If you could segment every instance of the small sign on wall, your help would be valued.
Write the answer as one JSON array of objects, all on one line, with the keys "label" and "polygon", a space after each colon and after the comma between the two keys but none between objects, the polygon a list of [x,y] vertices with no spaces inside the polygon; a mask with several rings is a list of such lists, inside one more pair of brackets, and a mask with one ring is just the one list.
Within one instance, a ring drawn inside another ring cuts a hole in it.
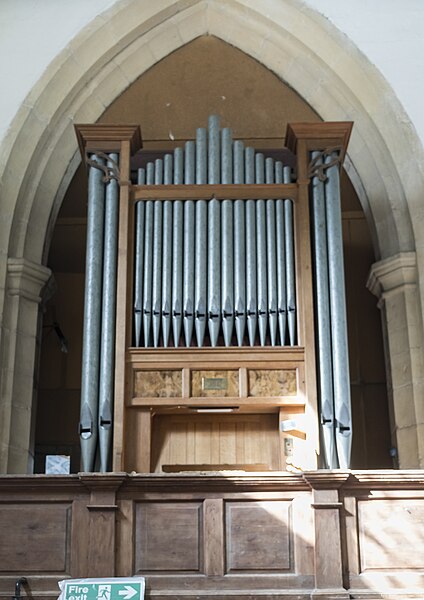
[{"label": "small sign on wall", "polygon": [[59,600],[143,600],[145,591],[145,579],[141,577],[135,577],[131,578],[95,578],[63,580],[58,583],[61,590]]}]

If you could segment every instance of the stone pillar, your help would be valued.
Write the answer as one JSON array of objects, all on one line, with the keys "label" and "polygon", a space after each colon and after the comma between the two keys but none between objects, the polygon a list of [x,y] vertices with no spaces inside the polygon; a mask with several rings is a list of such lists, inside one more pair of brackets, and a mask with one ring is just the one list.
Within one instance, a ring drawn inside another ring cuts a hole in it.
[{"label": "stone pillar", "polygon": [[416,256],[414,252],[405,252],[373,264],[367,284],[368,289],[380,299],[378,305],[381,310],[385,328],[388,375],[388,390],[392,405],[392,437],[398,453],[398,465],[400,469],[424,468],[424,348],[422,314],[419,296]]},{"label": "stone pillar", "polygon": [[0,473],[23,473],[32,472],[31,430],[34,389],[34,377],[37,335],[37,326],[42,289],[51,275],[50,269],[23,258],[8,258],[7,265],[6,295],[3,315],[0,354],[0,442]]}]

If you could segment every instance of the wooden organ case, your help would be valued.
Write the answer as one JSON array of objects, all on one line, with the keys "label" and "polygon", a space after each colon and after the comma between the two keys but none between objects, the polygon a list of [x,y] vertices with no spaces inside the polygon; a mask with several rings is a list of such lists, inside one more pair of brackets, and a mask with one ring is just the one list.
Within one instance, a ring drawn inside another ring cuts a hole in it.
[{"label": "wooden organ case", "polygon": [[[105,334],[101,324],[95,335],[85,323],[80,434],[84,471],[94,470],[94,456],[98,449],[102,457],[100,470],[136,472],[315,470],[318,464],[321,440],[330,455],[336,446],[333,423],[330,443],[325,437],[325,399],[319,398],[325,378],[319,368],[321,347],[317,340],[317,289],[313,247],[314,237],[310,215],[313,198],[312,179],[326,181],[326,171],[343,163],[352,123],[290,124],[287,129],[285,154],[292,156],[289,166],[232,140],[229,128],[220,129],[218,117],[210,117],[208,129],[197,129],[195,140],[138,170],[137,183],[131,179],[131,158],[142,145],[137,126],[81,125],[76,127],[81,152],[97,180],[90,187],[115,185],[116,201],[116,269],[112,277],[104,270],[100,287],[91,289],[92,297],[104,296],[98,319],[104,314],[105,300],[116,290],[116,305],[110,314],[113,349],[105,369],[91,364],[93,354],[102,357]],[[95,255],[87,255],[87,288],[96,260]],[[101,262],[106,262],[106,246],[112,237],[105,228]],[[101,397],[102,379],[111,379],[109,393]],[[92,304],[86,288],[86,315]],[[111,280],[112,290],[104,289]]]}]

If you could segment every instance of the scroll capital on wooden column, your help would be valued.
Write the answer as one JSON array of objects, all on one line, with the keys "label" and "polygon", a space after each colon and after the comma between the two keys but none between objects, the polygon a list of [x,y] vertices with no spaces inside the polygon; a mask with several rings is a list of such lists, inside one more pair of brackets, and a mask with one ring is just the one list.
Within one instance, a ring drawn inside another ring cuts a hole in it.
[{"label": "scroll capital on wooden column", "polygon": [[312,501],[311,505],[314,509],[315,539],[315,591],[310,595],[312,599],[333,600],[343,600],[349,598],[349,594],[343,586],[343,562],[340,517],[340,510],[343,505],[340,499],[339,490],[346,483],[350,476],[350,471],[317,471],[304,474],[304,478],[312,489]]}]

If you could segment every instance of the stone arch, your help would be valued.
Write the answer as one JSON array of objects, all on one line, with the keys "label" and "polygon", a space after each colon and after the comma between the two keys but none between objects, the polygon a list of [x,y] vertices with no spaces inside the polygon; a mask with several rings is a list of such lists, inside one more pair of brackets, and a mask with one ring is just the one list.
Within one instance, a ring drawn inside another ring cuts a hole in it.
[{"label": "stone arch", "polygon": [[[135,0],[120,0],[88,25],[52,63],[19,110],[9,135],[0,151],[3,168],[3,197],[8,198],[1,251],[8,259],[8,275],[2,272],[4,287],[9,289],[4,315],[4,327],[0,355],[8,417],[5,426],[10,431],[15,420],[16,382],[21,380],[23,361],[27,383],[34,366],[36,315],[39,292],[49,273],[42,267],[46,238],[65,190],[77,166],[74,122],[94,122],[111,102],[142,73],[175,49],[203,34],[215,35],[237,47],[265,65],[291,86],[326,120],[354,120],[355,126],[350,146],[348,167],[374,235],[376,257],[386,259],[406,252],[411,259],[407,268],[417,271],[414,253],[424,215],[420,202],[424,189],[424,177],[418,165],[423,152],[420,144],[392,90],[377,71],[357,49],[321,15],[294,0],[276,0],[265,7],[245,0],[234,0],[224,3],[213,0],[179,0],[141,5]],[[20,446],[12,463],[7,450],[3,452],[5,470],[24,470]],[[21,411],[31,412],[32,388],[22,391],[18,402]],[[421,310],[416,292],[414,313],[421,324]],[[11,346],[5,334],[10,332],[16,343]],[[32,341],[32,345],[22,344],[22,335]],[[378,280],[378,291],[387,284]],[[421,258],[418,253],[417,267],[421,270]]]}]

